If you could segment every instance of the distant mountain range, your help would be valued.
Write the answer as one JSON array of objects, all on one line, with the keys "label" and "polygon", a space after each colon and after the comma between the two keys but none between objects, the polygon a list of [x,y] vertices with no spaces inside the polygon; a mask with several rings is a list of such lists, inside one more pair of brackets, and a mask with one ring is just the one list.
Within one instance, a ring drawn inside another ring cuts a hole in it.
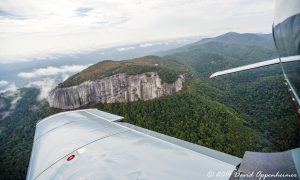
[{"label": "distant mountain range", "polygon": [[[18,74],[21,72],[31,72],[35,69],[39,70],[39,69],[43,68],[52,67],[69,66],[74,65],[85,65],[94,64],[106,60],[114,60],[118,61],[127,59],[149,55],[152,55],[159,51],[163,51],[183,46],[201,39],[201,37],[188,37],[186,38],[182,38],[166,40],[149,42],[145,42],[137,44],[130,44],[121,46],[117,46],[108,48],[104,48],[84,53],[84,52],[68,55],[50,55],[42,59],[36,59],[34,58],[24,62],[11,63],[5,64],[1,64],[0,80],[4,80],[10,83],[15,83],[19,87],[26,86],[29,82],[41,80],[43,78],[36,78],[28,79],[19,77]],[[49,76],[50,78],[55,79],[55,82],[58,83],[64,79],[59,76]],[[65,75],[70,75],[73,73],[68,73]],[[3,89],[0,85],[0,90]]]},{"label": "distant mountain range", "polygon": [[235,44],[242,45],[257,46],[271,48],[275,48],[274,45],[273,41],[272,34],[256,34],[246,33],[242,34],[234,32],[230,32],[213,38],[205,38],[199,41],[194,42],[185,46],[172,49],[161,52],[157,54],[164,55],[183,52],[184,52],[199,48],[202,45],[214,43],[231,44],[231,45]]}]

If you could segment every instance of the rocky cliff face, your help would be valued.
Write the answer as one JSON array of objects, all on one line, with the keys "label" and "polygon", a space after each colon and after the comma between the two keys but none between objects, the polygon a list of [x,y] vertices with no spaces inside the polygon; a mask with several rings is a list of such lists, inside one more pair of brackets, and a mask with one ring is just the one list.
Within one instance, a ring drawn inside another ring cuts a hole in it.
[{"label": "rocky cliff face", "polygon": [[171,84],[163,83],[159,76],[156,72],[148,72],[138,75],[134,75],[130,76],[123,73],[116,74],[112,76],[95,81],[87,81],[75,86],[63,88],[56,88],[50,93],[48,101],[50,106],[53,107],[63,109],[72,109],[77,108],[84,105],[98,103],[119,103],[130,102],[140,100],[148,100],[156,98],[167,95],[170,95],[182,89],[185,78],[182,74],[175,82]]}]

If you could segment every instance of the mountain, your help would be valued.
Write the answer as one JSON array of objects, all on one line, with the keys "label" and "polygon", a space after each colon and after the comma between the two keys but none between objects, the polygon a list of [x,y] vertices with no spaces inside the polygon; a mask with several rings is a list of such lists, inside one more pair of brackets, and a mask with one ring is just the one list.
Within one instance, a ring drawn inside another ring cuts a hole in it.
[{"label": "mountain", "polygon": [[52,91],[49,96],[49,106],[62,109],[73,109],[90,104],[101,103],[125,103],[140,100],[149,100],[167,95],[171,95],[181,90],[188,77],[187,68],[183,65],[174,61],[168,60],[155,56],[148,56],[140,58],[124,61],[104,61],[96,64],[69,78]]},{"label": "mountain", "polygon": [[[215,71],[256,62],[276,57],[276,52],[273,44],[271,35],[228,33],[218,37],[207,39],[170,51],[165,52],[160,57],[150,56],[120,62],[110,61],[101,62],[75,75],[59,85],[54,91],[61,88],[68,88],[89,82],[94,82],[112,78],[112,76],[125,73],[129,76],[142,76],[147,78],[147,72],[156,73],[162,82],[170,84],[176,82],[181,74],[189,74],[188,80],[183,83],[182,89],[167,96],[162,96],[145,101],[141,99],[125,103],[103,103],[95,102],[84,104],[79,108],[96,108],[119,115],[124,116],[124,121],[152,130],[178,138],[237,156],[242,157],[245,151],[256,151],[267,152],[282,151],[300,146],[300,130],[297,126],[288,95],[279,66],[269,67],[225,76],[212,81],[208,80],[208,76]],[[0,173],[3,179],[24,179],[27,167],[23,164],[28,164],[34,131],[34,127],[37,120],[62,110],[50,107],[46,104],[35,99],[39,91],[35,89],[24,89],[16,107],[9,115],[0,121],[1,144],[0,151]],[[3,103],[12,101],[14,97],[6,100],[1,93],[0,98],[3,98]],[[6,110],[10,106],[3,106]]]},{"label": "mountain", "polygon": [[283,79],[284,79],[279,65],[242,72],[221,77],[211,82],[206,78],[212,73],[221,70],[275,58],[277,54],[271,40],[271,35],[265,35],[228,33],[213,39],[204,39],[198,42],[188,45],[181,49],[189,49],[186,51],[180,51],[164,56],[164,58],[176,60],[194,69],[194,73],[198,75],[203,83],[207,83],[208,86],[221,92],[216,95],[210,92],[199,92],[207,95],[213,100],[223,104],[227,107],[238,113],[240,118],[244,119],[248,127],[255,129],[260,136],[260,141],[258,151],[282,151],[295,147],[299,147],[299,127],[297,127],[295,117],[293,114],[292,109]]},{"label": "mountain", "polygon": [[[247,46],[259,46],[259,47],[275,49],[272,34],[260,34],[244,33],[242,34],[234,32],[229,32],[227,33],[216,37],[210,38],[205,38],[199,41],[189,44],[185,46],[159,52],[157,54],[161,55],[165,55],[177,53],[186,52],[200,48],[204,48],[200,46],[202,46],[206,44],[206,46],[213,46],[213,44],[221,44],[225,45],[227,44],[231,46],[234,45],[242,46],[240,45]],[[229,51],[232,53],[235,51]]]},{"label": "mountain", "polygon": [[273,42],[272,34],[262,34],[244,33],[242,34],[234,32],[228,32],[228,33],[212,38],[206,38],[194,43],[192,43],[184,47],[188,47],[203,44],[210,42],[221,42],[231,44],[242,44],[246,45],[263,46],[272,46]]},{"label": "mountain", "polygon": [[125,73],[129,75],[135,75],[144,73],[152,71],[156,71],[161,78],[164,82],[171,83],[175,81],[180,73],[184,73],[186,71],[186,67],[184,67],[182,63],[166,59],[156,56],[146,56],[138,58],[122,61],[106,60],[93,65],[86,69],[81,72],[74,75],[58,85],[58,87],[69,87],[73,85],[77,85],[83,82],[87,81],[91,81],[104,78],[116,74],[121,73]]}]

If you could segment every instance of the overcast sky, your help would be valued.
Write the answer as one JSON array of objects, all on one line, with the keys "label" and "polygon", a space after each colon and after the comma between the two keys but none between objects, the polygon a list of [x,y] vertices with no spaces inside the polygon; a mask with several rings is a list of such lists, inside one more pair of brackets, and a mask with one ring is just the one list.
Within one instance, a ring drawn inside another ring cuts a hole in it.
[{"label": "overcast sky", "polygon": [[191,36],[211,36],[231,31],[244,32],[270,33],[272,23],[275,0],[46,0],[0,0],[0,63],[5,63],[19,61],[29,60],[34,57],[45,58],[50,57],[55,54],[71,54],[92,51],[100,48],[128,44]]}]

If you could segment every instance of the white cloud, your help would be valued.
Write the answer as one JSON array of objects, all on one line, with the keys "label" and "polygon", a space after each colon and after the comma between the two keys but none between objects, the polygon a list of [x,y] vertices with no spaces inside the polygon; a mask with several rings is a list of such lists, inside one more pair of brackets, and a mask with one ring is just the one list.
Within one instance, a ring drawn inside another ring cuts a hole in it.
[{"label": "white cloud", "polygon": [[0,80],[0,87],[6,86],[10,83],[4,80]]},{"label": "white cloud", "polygon": [[71,76],[67,74],[62,74],[61,78],[63,82],[64,81],[66,80]]},{"label": "white cloud", "polygon": [[45,76],[52,76],[56,75],[63,74],[63,75],[69,73],[76,73],[81,71],[91,65],[66,65],[64,66],[56,67],[50,66],[46,68],[34,69],[33,71],[29,72],[22,72],[18,73],[18,76],[22,78],[33,78]]},{"label": "white cloud", "polygon": [[271,32],[272,21],[273,19],[274,0],[163,0],[108,0],[54,0],[48,1],[32,0],[28,1],[20,0],[0,0],[0,10],[7,13],[2,13],[0,17],[0,63],[7,63],[12,62],[46,58],[63,54],[71,54],[89,51],[112,46],[145,42],[151,42],[166,39],[202,35],[212,35],[219,34],[230,31],[247,32]]},{"label": "white cloud", "polygon": [[129,46],[131,47],[123,47],[117,48],[117,51],[125,51],[137,49],[133,46]]},{"label": "white cloud", "polygon": [[143,43],[145,44],[141,44],[138,46],[143,47],[150,47],[155,45],[151,43]]},{"label": "white cloud", "polygon": [[17,102],[22,98],[20,94],[20,92],[18,92],[17,94],[16,92],[14,99],[10,102],[10,106],[9,110],[1,113],[2,117],[2,119],[4,119],[10,115],[15,109],[17,105]]},{"label": "white cloud", "polygon": [[9,116],[15,109],[17,105],[17,102],[22,98],[20,90],[17,87],[14,83],[12,83],[5,89],[1,91],[0,92],[1,96],[8,98],[12,98],[11,103],[10,101],[10,106],[8,110],[9,111],[2,112],[0,113],[1,117],[1,119],[3,119]]},{"label": "white cloud", "polygon": [[55,80],[54,79],[46,78],[48,79],[44,79],[40,81],[36,81],[28,83],[25,87],[34,87],[40,89],[40,93],[38,97],[38,101],[39,100],[47,99],[48,96],[50,91],[54,88],[55,88],[56,84]]},{"label": "white cloud", "polygon": [[6,89],[0,90],[0,93],[5,93],[6,96],[11,96],[17,92],[18,91],[18,87],[14,84],[16,83],[12,83],[10,84],[6,87],[4,88]]}]

